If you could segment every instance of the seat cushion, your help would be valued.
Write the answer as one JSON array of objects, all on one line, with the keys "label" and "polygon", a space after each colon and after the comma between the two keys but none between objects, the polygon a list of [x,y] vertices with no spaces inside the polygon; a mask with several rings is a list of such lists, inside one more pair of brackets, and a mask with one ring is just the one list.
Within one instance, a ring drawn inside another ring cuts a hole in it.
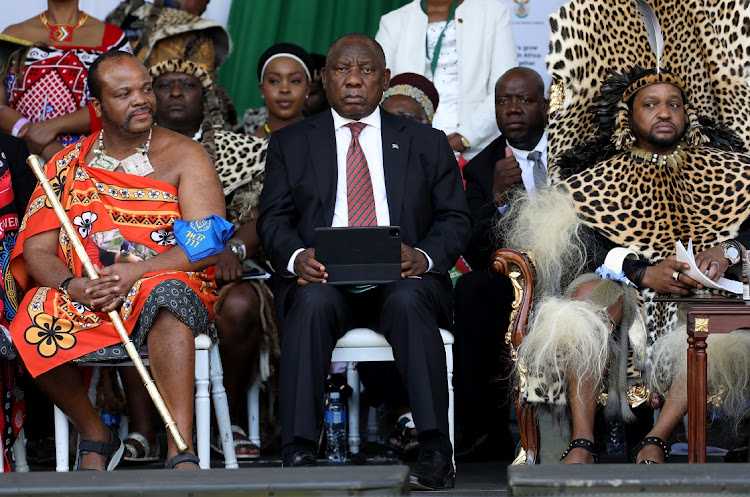
[{"label": "seat cushion", "polygon": [[[390,347],[384,336],[368,328],[354,328],[341,337],[336,344],[336,348],[354,348],[377,347]],[[441,336],[444,344],[454,344],[454,338],[452,334],[446,330],[440,329]]]}]

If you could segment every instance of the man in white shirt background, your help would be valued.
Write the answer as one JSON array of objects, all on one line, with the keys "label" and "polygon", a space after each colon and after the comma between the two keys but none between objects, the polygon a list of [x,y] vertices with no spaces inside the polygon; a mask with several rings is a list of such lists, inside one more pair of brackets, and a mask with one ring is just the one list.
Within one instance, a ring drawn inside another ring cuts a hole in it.
[{"label": "man in white shirt background", "polygon": [[454,297],[456,418],[459,436],[456,452],[457,460],[507,460],[513,458],[515,447],[508,427],[510,362],[504,336],[513,297],[513,291],[509,279],[491,270],[491,258],[494,251],[502,247],[502,240],[498,240],[494,228],[497,220],[508,208],[507,201],[509,190],[522,187],[532,195],[538,186],[546,184],[547,146],[546,132],[548,105],[541,76],[530,68],[515,67],[501,76],[495,85],[495,111],[497,125],[501,135],[465,166],[466,193],[472,217],[472,241],[464,256],[472,271],[460,277],[455,286]]}]

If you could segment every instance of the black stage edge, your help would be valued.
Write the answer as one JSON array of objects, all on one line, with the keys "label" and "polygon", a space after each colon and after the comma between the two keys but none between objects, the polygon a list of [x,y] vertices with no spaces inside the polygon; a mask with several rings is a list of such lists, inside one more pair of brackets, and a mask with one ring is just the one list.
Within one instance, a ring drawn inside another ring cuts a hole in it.
[{"label": "black stage edge", "polygon": [[726,496],[750,495],[750,466],[746,463],[711,463],[707,464],[666,464],[658,465],[618,464],[508,466],[509,494],[515,496],[603,495],[634,496],[652,495],[692,497],[721,495]]},{"label": "black stage edge", "polygon": [[405,466],[339,466],[341,467],[219,469],[187,471],[153,469],[106,472],[78,472],[62,473],[48,472],[8,473],[0,475],[0,496],[89,496],[110,497],[151,496],[167,497],[178,496],[272,496],[276,497],[319,496],[396,496],[409,495],[409,468]]}]

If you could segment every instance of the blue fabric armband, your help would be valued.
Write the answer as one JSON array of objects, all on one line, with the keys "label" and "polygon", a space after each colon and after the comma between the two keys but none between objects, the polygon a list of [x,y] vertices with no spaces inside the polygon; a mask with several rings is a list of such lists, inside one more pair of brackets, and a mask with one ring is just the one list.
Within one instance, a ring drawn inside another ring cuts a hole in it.
[{"label": "blue fabric armband", "polygon": [[212,215],[204,219],[190,222],[175,219],[174,231],[177,244],[185,251],[191,263],[217,254],[223,251],[228,240],[234,232],[234,225],[221,217]]},{"label": "blue fabric armband", "polygon": [[637,286],[629,279],[625,275],[624,271],[615,272],[610,268],[605,265],[602,265],[594,271],[599,276],[604,280],[609,279],[632,286],[637,288]]}]

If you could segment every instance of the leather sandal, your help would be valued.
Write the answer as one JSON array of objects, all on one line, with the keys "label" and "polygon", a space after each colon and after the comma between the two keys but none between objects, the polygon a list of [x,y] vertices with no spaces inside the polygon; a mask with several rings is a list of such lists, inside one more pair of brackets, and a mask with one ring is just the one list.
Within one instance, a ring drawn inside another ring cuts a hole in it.
[{"label": "leather sandal", "polygon": [[599,463],[599,454],[595,447],[594,443],[586,439],[580,438],[572,441],[562,455],[560,461],[564,460],[572,449],[581,448],[589,452],[593,457],[595,463]]},{"label": "leather sandal", "polygon": [[82,440],[79,435],[78,441],[76,462],[74,467],[76,471],[87,470],[81,467],[81,456],[94,452],[106,457],[105,465],[106,471],[112,471],[117,466],[121,459],[124,451],[124,445],[120,439],[115,429],[110,427],[110,442],[102,442],[86,440]]},{"label": "leather sandal", "polygon": [[[669,451],[667,446],[663,439],[654,436],[650,436],[642,439],[632,450],[631,456],[632,462],[636,462],[638,453],[647,445],[657,445],[662,451],[665,458],[665,463],[669,457]],[[661,464],[660,462],[646,459],[640,462],[639,464]]]},{"label": "leather sandal", "polygon": [[168,460],[165,465],[165,469],[175,469],[179,464],[186,463],[192,464],[200,469],[199,458],[195,454],[187,453],[179,454]]},{"label": "leather sandal", "polygon": [[131,440],[141,445],[140,449],[135,445],[131,443],[125,443],[125,456],[122,461],[135,463],[152,462],[159,460],[160,445],[158,439],[152,451],[147,438],[142,434],[138,432],[129,432],[123,441],[124,442]]},{"label": "leather sandal", "polygon": [[[254,443],[250,441],[247,434],[244,429],[237,425],[231,425],[231,430],[233,438],[233,445],[235,449],[235,455],[237,460],[257,459],[260,455],[260,448]],[[218,431],[217,430],[215,438],[213,436],[210,443],[211,449],[222,455],[225,455],[223,449]],[[248,452],[240,453],[236,451],[240,448],[246,448]]]}]

